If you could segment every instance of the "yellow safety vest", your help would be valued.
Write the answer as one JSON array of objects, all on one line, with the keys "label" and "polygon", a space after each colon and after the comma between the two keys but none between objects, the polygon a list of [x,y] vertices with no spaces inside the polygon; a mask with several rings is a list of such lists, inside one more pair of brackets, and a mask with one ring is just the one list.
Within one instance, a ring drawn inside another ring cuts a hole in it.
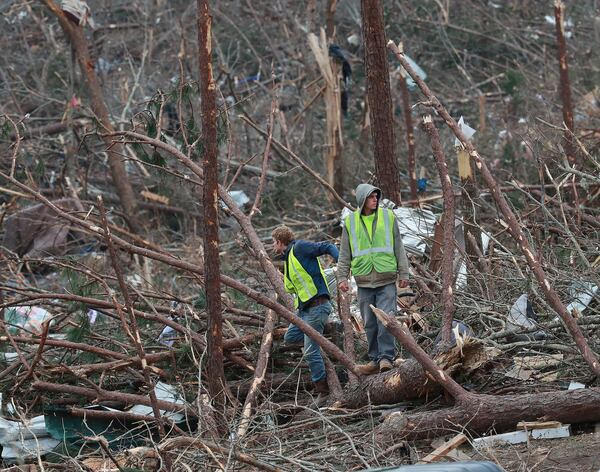
[{"label": "yellow safety vest", "polygon": [[345,217],[345,226],[348,232],[352,256],[351,265],[351,271],[354,276],[361,276],[370,274],[374,268],[377,273],[397,272],[397,263],[394,250],[393,224],[396,224],[392,210],[378,208],[376,226],[373,231],[371,239],[361,219],[360,209]]},{"label": "yellow safety vest", "polygon": [[[312,277],[304,268],[294,254],[293,245],[289,252],[284,265],[284,284],[286,292],[294,294],[294,306],[298,307],[298,299],[303,303],[309,300],[316,295],[318,291]],[[323,280],[326,280],[324,273],[319,260],[317,259],[318,266]]]}]

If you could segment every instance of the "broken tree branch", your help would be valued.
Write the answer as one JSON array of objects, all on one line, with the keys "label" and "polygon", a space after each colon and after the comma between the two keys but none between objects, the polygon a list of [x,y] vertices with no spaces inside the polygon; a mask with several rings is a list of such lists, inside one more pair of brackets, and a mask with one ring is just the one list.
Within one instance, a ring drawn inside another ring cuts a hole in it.
[{"label": "broken tree branch", "polygon": [[479,154],[473,145],[466,137],[446,109],[434,95],[425,83],[414,71],[402,53],[393,42],[389,40],[388,47],[396,56],[402,65],[415,81],[434,109],[444,120],[467,151],[491,192],[492,197],[500,210],[508,225],[509,230],[526,259],[528,265],[534,274],[549,303],[564,321],[567,330],[573,338],[584,359],[596,375],[600,375],[600,362],[596,354],[590,347],[576,321],[568,311],[557,293],[552,287],[541,265],[539,258],[535,256],[531,249],[530,244],[522,230],[517,219],[500,190],[499,186],[484,160]]}]

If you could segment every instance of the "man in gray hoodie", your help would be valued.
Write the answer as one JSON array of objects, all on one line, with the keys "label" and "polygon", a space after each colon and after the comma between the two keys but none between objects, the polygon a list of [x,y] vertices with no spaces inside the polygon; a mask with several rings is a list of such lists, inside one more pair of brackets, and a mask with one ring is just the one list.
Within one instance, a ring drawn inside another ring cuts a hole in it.
[{"label": "man in gray hoodie", "polygon": [[351,271],[358,286],[358,301],[367,336],[369,363],[359,367],[359,371],[366,375],[391,369],[396,353],[394,338],[377,318],[369,306],[372,305],[394,315],[396,311],[397,297],[396,281],[399,277],[401,288],[408,285],[409,273],[408,262],[394,214],[391,210],[380,208],[381,190],[373,185],[362,183],[356,189],[357,210],[344,219],[338,266],[338,279],[339,289],[345,292],[349,290],[348,280]]}]

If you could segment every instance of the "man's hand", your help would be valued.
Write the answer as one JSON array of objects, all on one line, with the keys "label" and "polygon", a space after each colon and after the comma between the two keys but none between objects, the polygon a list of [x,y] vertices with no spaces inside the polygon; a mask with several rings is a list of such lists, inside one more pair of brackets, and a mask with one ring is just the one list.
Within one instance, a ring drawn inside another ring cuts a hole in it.
[{"label": "man's hand", "polygon": [[403,279],[399,281],[399,286],[400,288],[404,288],[408,287],[409,283],[409,281],[405,279]]},{"label": "man's hand", "polygon": [[347,280],[342,280],[344,281],[340,281],[338,285],[339,290],[343,292],[348,292],[349,290],[349,285]]}]

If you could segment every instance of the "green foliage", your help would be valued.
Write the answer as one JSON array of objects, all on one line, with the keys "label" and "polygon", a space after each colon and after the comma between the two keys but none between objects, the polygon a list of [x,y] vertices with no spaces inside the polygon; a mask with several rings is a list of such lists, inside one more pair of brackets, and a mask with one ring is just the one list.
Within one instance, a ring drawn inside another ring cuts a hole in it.
[{"label": "green foliage", "polygon": [[[170,110],[177,110],[181,112],[181,122],[177,126],[183,129],[178,131],[176,137],[180,150],[185,153],[189,152],[188,146],[193,144],[192,158],[199,160],[204,154],[205,148],[200,124],[194,113],[193,103],[197,102],[199,93],[196,82],[188,82],[175,86],[165,94],[158,92],[148,104],[148,108],[141,115],[145,121],[147,134],[155,137],[157,130],[157,121],[162,109],[163,116]],[[228,130],[225,114],[219,114],[217,120],[217,145],[220,146],[228,141]],[[164,160],[155,153],[153,159],[148,157],[146,153],[138,149],[136,152],[140,158],[146,162],[151,162],[156,165],[164,166]],[[161,132],[160,140],[165,141],[164,137]]]},{"label": "green foliage", "polygon": [[146,132],[148,136],[152,137],[156,136],[158,127],[157,119],[157,115],[152,114],[150,111],[145,111],[147,112],[140,115],[145,118],[146,122],[145,127],[146,125]]},{"label": "green foliage", "polygon": [[[185,124],[185,130],[187,134],[188,143],[193,143],[197,141],[195,155],[200,159],[204,152],[203,142],[199,140],[200,136],[200,130],[198,127],[194,116],[190,116]],[[181,143],[181,148],[182,152],[186,152],[187,150],[186,144],[182,136]]]},{"label": "green foliage", "polygon": [[46,167],[43,160],[41,159],[36,159],[35,164],[34,172],[37,180],[41,180],[44,178],[46,171]]},{"label": "green foliage", "polygon": [[193,365],[194,361],[194,357],[192,353],[192,346],[187,344],[181,346],[181,348],[175,351],[176,362],[179,367],[182,367],[186,365]]},{"label": "green foliage", "polygon": [[503,149],[502,160],[504,164],[509,165],[515,162],[515,149],[514,145],[512,141],[508,141],[504,146]]},{"label": "green foliage", "polygon": [[198,296],[193,302],[193,307],[197,309],[205,309],[207,305],[206,294],[205,290],[201,289]]},{"label": "green foliage", "polygon": [[[75,295],[88,298],[92,298],[99,288],[98,282],[94,280],[90,281],[80,272],[68,267],[63,271],[63,275],[67,282],[69,291]],[[78,310],[87,312],[87,304],[80,302],[73,302],[72,306],[73,312]]]},{"label": "green foliage", "polygon": [[[85,364],[90,364],[98,362],[100,362],[104,359],[99,356],[91,352],[86,351],[82,351],[77,354],[77,357],[78,363]],[[69,359],[65,359],[66,361]]]},{"label": "green foliage", "polygon": [[5,119],[0,127],[0,139],[4,140],[8,140],[11,134],[13,128],[9,121]]},{"label": "green foliage", "polygon": [[[66,284],[70,292],[81,297],[93,298],[99,287],[96,281],[89,281],[82,273],[70,268],[66,268],[63,273],[64,278],[68,281]],[[90,326],[89,319],[87,315],[88,307],[86,303],[76,301],[70,303],[69,309],[73,312],[77,314],[76,326],[71,327],[67,332],[67,337],[70,341],[77,342],[81,341],[89,335],[90,331]]]},{"label": "green foliage", "polygon": [[89,319],[86,312],[78,312],[77,318],[76,325],[71,327],[67,330],[67,340],[74,342],[81,342],[89,335],[91,331],[91,327]]},{"label": "green foliage", "polygon": [[156,165],[160,167],[165,167],[166,163],[165,159],[157,149],[155,149],[150,157],[149,163]]},{"label": "green foliage", "polygon": [[149,162],[150,158],[147,153],[142,144],[136,142],[131,144],[131,146],[135,153],[137,157],[141,160],[145,162]]},{"label": "green foliage", "polygon": [[501,84],[500,84],[503,91],[508,95],[514,98],[518,98],[520,94],[525,83],[525,79],[524,75],[520,72],[513,69],[508,69],[505,73],[505,77]]}]

